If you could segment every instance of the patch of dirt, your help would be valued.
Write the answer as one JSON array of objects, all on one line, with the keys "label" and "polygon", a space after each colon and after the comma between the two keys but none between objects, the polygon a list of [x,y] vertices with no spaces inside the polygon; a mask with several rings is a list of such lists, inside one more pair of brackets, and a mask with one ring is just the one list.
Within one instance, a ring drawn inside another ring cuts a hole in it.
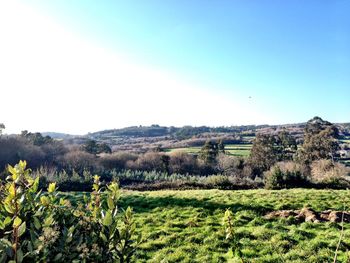
[{"label": "patch of dirt", "polygon": [[[323,222],[334,222],[339,223],[342,221],[342,217],[343,211],[339,211],[327,210],[321,212],[317,212],[312,209],[308,208],[304,208],[300,210],[284,210],[274,211],[267,214],[266,214],[264,218],[269,219],[294,217],[297,221],[302,222],[312,222],[316,223]],[[344,213],[344,222],[346,223],[350,223],[350,212],[346,211]]]}]

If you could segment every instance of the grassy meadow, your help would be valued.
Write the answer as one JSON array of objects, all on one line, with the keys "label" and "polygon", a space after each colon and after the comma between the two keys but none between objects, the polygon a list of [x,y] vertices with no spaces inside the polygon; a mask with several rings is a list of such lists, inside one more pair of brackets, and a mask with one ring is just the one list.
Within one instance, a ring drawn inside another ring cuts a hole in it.
[{"label": "grassy meadow", "polygon": [[[249,155],[251,150],[252,144],[229,144],[225,145],[225,150],[227,154],[234,156],[241,156],[245,157]],[[168,152],[183,151],[187,153],[194,154],[198,154],[200,151],[202,147],[187,147],[185,148],[179,148],[167,149],[164,151]]]},{"label": "grassy meadow", "polygon": [[[300,189],[273,191],[261,190],[224,191],[216,190],[159,191],[148,192],[123,191],[120,203],[121,208],[132,207],[134,212],[137,227],[144,240],[139,249],[135,258],[135,262],[283,262],[332,262],[341,232],[341,224],[328,222],[316,223],[304,222],[299,224],[294,218],[268,220],[263,217],[267,212],[284,209],[297,209],[308,207],[318,211],[330,209],[337,210],[342,210],[350,204],[350,193],[346,191],[318,190],[306,190]],[[225,234],[222,222],[224,211],[229,208],[233,211],[235,236],[239,241],[239,246],[242,254],[241,258],[235,256],[231,250],[232,242],[225,240]],[[344,234],[339,249],[338,262],[350,262],[350,227],[349,223],[344,223]],[[82,194],[69,194],[74,199]]]},{"label": "grassy meadow", "polygon": [[345,136],[344,138],[339,140],[341,144],[342,143],[350,144],[350,136]]}]

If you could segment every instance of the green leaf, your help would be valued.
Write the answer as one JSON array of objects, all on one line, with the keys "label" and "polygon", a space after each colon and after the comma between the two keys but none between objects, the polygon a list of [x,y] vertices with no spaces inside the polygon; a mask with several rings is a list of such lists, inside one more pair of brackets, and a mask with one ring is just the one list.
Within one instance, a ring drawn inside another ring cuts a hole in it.
[{"label": "green leaf", "polygon": [[6,217],[3,222],[5,226],[6,226],[10,224],[12,220],[10,217]]},{"label": "green leaf", "polygon": [[32,186],[33,193],[34,192],[36,192],[38,190],[40,177],[38,177],[40,176],[36,177]]},{"label": "green leaf", "polygon": [[11,214],[14,214],[15,210],[12,206],[6,203],[4,205],[6,211]]},{"label": "green leaf", "polygon": [[72,236],[68,236],[66,240],[66,243],[70,243],[72,241],[73,237]]},{"label": "green leaf", "polygon": [[68,233],[72,235],[75,229],[75,226],[71,226],[68,230]]},{"label": "green leaf", "polygon": [[20,160],[19,162],[19,166],[20,166],[22,170],[25,170],[27,163],[25,160]]},{"label": "green leaf", "polygon": [[105,217],[103,219],[102,224],[106,226],[110,226],[111,225],[113,221],[111,213],[108,211],[107,210]]},{"label": "green leaf", "polygon": [[29,242],[27,248],[28,246],[28,250],[31,254],[34,250],[31,242]]},{"label": "green leaf", "polygon": [[12,197],[16,195],[15,183],[14,183],[10,184],[10,185],[8,189],[8,193],[9,191],[10,196],[12,196]]},{"label": "green leaf", "polygon": [[95,176],[93,177],[95,182],[97,182],[95,183],[99,182],[100,178],[101,177],[97,175],[93,175]]},{"label": "green leaf", "polygon": [[113,210],[115,207],[113,200],[110,196],[107,200],[108,208],[111,210]]},{"label": "green leaf", "polygon": [[57,254],[54,258],[53,261],[57,261],[62,258],[63,254],[62,256],[62,253]]},{"label": "green leaf", "polygon": [[28,176],[26,177],[27,183],[27,185],[30,186],[33,184],[34,180],[34,179]]},{"label": "green leaf", "polygon": [[20,249],[18,250],[17,251],[17,263],[21,263],[23,260],[23,256],[24,258],[22,250]]},{"label": "green leaf", "polygon": [[24,222],[19,226],[18,231],[18,236],[21,236],[25,233],[26,229],[26,222]]},{"label": "green leaf", "polygon": [[53,216],[52,215],[48,217],[44,220],[44,225],[47,226],[51,226],[54,222]]},{"label": "green leaf", "polygon": [[129,207],[128,207],[125,212],[125,217],[129,219],[133,218],[132,217],[132,209]]},{"label": "green leaf", "polygon": [[41,224],[37,217],[33,217],[33,220],[35,228],[38,230],[41,228]]},{"label": "green leaf", "polygon": [[8,168],[9,174],[10,172],[13,176],[13,174],[17,174],[17,172],[15,168],[13,166],[9,165],[8,164]]},{"label": "green leaf", "polygon": [[4,244],[6,248],[6,246],[12,249],[12,243],[8,240],[5,238],[1,238],[3,239],[0,239],[1,246],[4,246]]},{"label": "green leaf", "polygon": [[41,195],[40,200],[42,204],[42,205],[46,206],[49,205],[50,201],[48,197],[46,196],[42,196]]},{"label": "green leaf", "polygon": [[13,224],[13,227],[17,228],[18,227],[21,225],[22,221],[19,217],[16,217]]},{"label": "green leaf", "polygon": [[97,184],[93,184],[93,190],[98,191],[99,187]]},{"label": "green leaf", "polygon": [[51,193],[55,191],[56,189],[56,183],[50,183],[48,187],[48,192]]},{"label": "green leaf", "polygon": [[105,235],[101,232],[100,231],[100,236],[103,241],[106,242],[107,242],[107,239]]}]

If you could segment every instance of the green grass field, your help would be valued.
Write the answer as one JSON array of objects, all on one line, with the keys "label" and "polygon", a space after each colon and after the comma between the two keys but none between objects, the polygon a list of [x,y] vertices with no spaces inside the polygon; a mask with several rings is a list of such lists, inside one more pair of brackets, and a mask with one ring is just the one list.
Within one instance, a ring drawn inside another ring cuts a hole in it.
[{"label": "green grass field", "polygon": [[350,166],[350,160],[341,160],[341,162],[347,166]]},{"label": "green grass field", "polygon": [[350,144],[350,137],[348,136],[344,136],[344,138],[339,140],[340,142],[341,143]]},{"label": "green grass field", "polygon": [[253,144],[227,144],[229,145],[225,145],[225,151],[229,153],[230,155],[237,156],[242,156],[244,157],[249,156],[252,145]]},{"label": "green grass field", "polygon": [[165,149],[165,152],[169,152],[170,153],[178,151],[181,151],[193,154],[198,154],[199,150],[200,152],[201,147],[186,147],[184,148],[179,148]]},{"label": "green grass field", "polygon": [[[225,151],[230,155],[237,156],[241,156],[245,157],[249,155],[250,154],[250,150],[252,146],[252,144],[229,144],[225,145]],[[169,152],[182,151],[192,154],[198,154],[201,149],[201,147],[185,147],[187,148],[182,148],[166,149],[165,152]]]},{"label": "green grass field", "polygon": [[[342,210],[345,205],[350,205],[350,195],[349,191],[309,190],[296,189],[279,191],[257,190],[228,191],[212,190],[166,191],[143,192],[123,191],[120,205],[123,209],[130,205],[133,209],[138,230],[142,235],[144,240],[136,255],[135,262],[282,262],[332,262],[341,231],[341,225],[337,223],[297,223],[293,218],[268,220],[263,217],[267,212],[283,209],[297,209],[307,206],[317,211],[321,211],[329,209]],[[222,220],[224,213],[228,207],[234,212],[234,225],[235,233],[241,247],[242,258],[235,257],[231,251],[231,243],[225,240],[225,235]],[[339,250],[338,262],[349,262],[350,256],[350,224],[344,222],[344,235]]]}]

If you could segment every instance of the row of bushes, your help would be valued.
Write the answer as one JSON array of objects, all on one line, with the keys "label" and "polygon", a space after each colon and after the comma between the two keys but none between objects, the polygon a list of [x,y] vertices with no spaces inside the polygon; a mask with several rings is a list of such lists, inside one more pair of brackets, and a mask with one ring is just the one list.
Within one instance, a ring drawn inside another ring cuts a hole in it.
[{"label": "row of bushes", "polygon": [[[263,187],[263,179],[257,178],[253,180],[248,177],[244,178],[240,178],[232,175],[210,175],[206,176],[175,174],[170,174],[165,172],[153,171],[144,171],[138,170],[134,171],[130,170],[118,171],[114,169],[109,171],[105,171],[101,176],[102,183],[117,182],[124,188],[142,190],[173,189],[196,189],[200,188],[205,189],[211,189],[215,188],[222,189],[245,189]],[[75,171],[70,174],[63,170],[58,170],[53,168],[41,167],[33,172],[33,176],[40,178],[39,182],[40,188],[46,188],[50,183],[55,182],[60,190],[61,191],[91,191],[93,175],[88,170],[84,170],[81,174]]]},{"label": "row of bushes", "polygon": [[[305,171],[304,167],[292,161],[276,163],[270,170],[264,173],[263,177],[253,177],[241,175],[244,169],[240,172],[233,170],[220,174],[203,176],[175,173],[171,174],[166,172],[156,171],[127,170],[119,171],[115,169],[109,170],[105,170],[101,175],[102,180],[106,183],[114,181],[119,182],[122,187],[131,189],[146,190],[171,189],[195,189],[199,188],[208,189],[214,188],[221,189],[243,189],[264,187],[270,189],[276,189],[300,187],[335,188],[346,188],[350,186],[350,169],[339,163],[334,163],[330,160],[319,160],[312,163],[311,167],[311,171]],[[52,182],[56,182],[60,190],[65,191],[88,191],[91,189],[92,173],[86,169],[81,173],[75,171],[68,173],[64,170],[60,170],[53,168],[42,167],[34,171],[34,176],[40,178],[40,187],[45,188]]]},{"label": "row of bushes", "polygon": [[[8,163],[13,165],[22,159],[27,160],[32,169],[37,169],[42,166],[53,167],[71,172],[74,170],[81,173],[86,169],[93,173],[100,173],[106,170],[110,170],[115,169],[119,171],[126,170],[137,170],[150,171],[154,170],[171,173],[207,175],[215,172],[215,167],[204,162],[192,155],[182,152],[177,152],[170,154],[155,152],[148,152],[144,154],[137,154],[129,152],[114,152],[110,154],[93,154],[86,151],[83,146],[75,145],[66,145],[59,141],[48,139],[39,144],[35,144],[38,140],[32,140],[32,137],[24,136],[12,136],[4,137],[0,137],[0,172],[5,170]],[[37,135],[36,137],[43,138],[47,138]]]}]

